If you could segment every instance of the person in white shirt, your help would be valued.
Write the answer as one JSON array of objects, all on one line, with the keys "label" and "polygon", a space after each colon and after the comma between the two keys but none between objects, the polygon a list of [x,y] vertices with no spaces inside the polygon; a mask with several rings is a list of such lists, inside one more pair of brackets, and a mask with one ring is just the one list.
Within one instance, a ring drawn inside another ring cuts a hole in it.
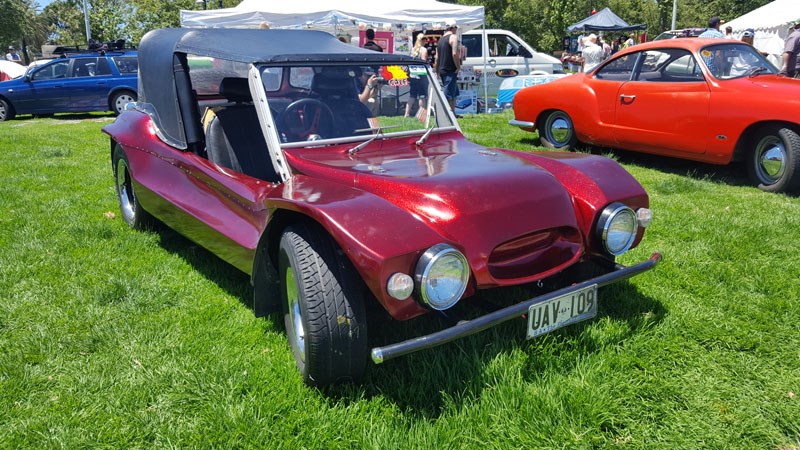
[{"label": "person in white shirt", "polygon": [[602,47],[597,44],[597,36],[593,33],[587,37],[582,54],[584,61],[584,72],[589,72],[596,67],[603,61],[604,51]]},{"label": "person in white shirt", "polygon": [[5,59],[9,61],[20,62],[21,62],[21,58],[14,47],[12,46],[8,47],[8,52],[5,56]]}]

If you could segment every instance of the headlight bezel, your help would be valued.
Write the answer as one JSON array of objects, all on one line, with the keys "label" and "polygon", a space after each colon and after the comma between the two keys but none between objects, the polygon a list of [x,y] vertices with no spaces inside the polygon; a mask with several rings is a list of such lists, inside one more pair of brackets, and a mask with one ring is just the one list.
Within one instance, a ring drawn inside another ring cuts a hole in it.
[{"label": "headlight bezel", "polygon": [[[637,214],[633,209],[622,203],[618,202],[614,202],[603,209],[597,223],[596,233],[600,240],[603,250],[610,255],[615,257],[623,254],[629,250],[635,241],[638,234],[638,218]],[[618,248],[611,248],[608,238],[611,231],[611,228],[615,221],[625,215],[629,215],[632,227],[624,244]]]},{"label": "headlight bezel", "polygon": [[[468,262],[464,254],[454,247],[448,244],[441,243],[433,246],[428,249],[420,256],[415,269],[414,276],[416,296],[421,304],[426,307],[435,310],[443,311],[452,307],[459,301],[466,291],[471,273]],[[428,281],[432,270],[438,262],[442,261],[444,257],[450,257],[455,256],[461,264],[462,270],[459,278],[460,286],[445,302],[433,300],[428,289]]]}]

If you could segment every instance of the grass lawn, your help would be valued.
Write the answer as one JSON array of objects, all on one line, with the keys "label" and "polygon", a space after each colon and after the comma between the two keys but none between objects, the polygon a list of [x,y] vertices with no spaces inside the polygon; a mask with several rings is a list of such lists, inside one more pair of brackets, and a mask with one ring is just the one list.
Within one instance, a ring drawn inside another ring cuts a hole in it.
[{"label": "grass lawn", "polygon": [[[740,167],[715,167],[625,153],[612,154],[648,189],[655,218],[641,245],[620,260],[633,264],[660,250],[666,258],[656,270],[600,291],[599,317],[531,341],[524,339],[525,321],[513,321],[470,338],[371,367],[365,383],[320,391],[301,384],[279,317],[255,318],[249,306],[252,293],[247,277],[172,231],[139,232],[128,229],[119,216],[110,169],[108,140],[99,130],[112,119],[107,115],[60,115],[47,119],[21,119],[0,124],[0,448],[255,448],[494,449],[529,448],[800,449],[800,198],[763,193],[747,184]],[[537,144],[532,135],[507,125],[508,113],[460,120],[467,136],[483,145],[530,150]],[[438,324],[433,317],[407,323],[389,323],[379,333],[386,339],[401,339]],[[522,299],[524,288],[482,293],[485,298]]]}]

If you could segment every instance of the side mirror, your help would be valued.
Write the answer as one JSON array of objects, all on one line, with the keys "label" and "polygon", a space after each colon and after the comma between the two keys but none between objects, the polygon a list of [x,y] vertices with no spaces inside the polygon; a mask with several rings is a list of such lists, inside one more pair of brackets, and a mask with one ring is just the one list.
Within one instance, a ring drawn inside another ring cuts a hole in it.
[{"label": "side mirror", "polygon": [[32,72],[26,72],[24,76],[25,81],[27,82],[31,82],[32,80]]}]

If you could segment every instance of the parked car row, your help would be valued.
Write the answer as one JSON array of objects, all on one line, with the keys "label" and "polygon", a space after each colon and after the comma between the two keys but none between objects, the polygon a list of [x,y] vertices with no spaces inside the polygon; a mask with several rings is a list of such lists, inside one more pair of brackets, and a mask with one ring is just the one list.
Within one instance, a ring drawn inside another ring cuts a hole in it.
[{"label": "parked car row", "polygon": [[138,68],[137,52],[129,51],[87,52],[71,54],[30,67],[22,76],[8,81],[0,82],[0,121],[10,120],[19,114],[49,114],[67,112],[111,111],[120,114],[126,104],[137,100]]}]

